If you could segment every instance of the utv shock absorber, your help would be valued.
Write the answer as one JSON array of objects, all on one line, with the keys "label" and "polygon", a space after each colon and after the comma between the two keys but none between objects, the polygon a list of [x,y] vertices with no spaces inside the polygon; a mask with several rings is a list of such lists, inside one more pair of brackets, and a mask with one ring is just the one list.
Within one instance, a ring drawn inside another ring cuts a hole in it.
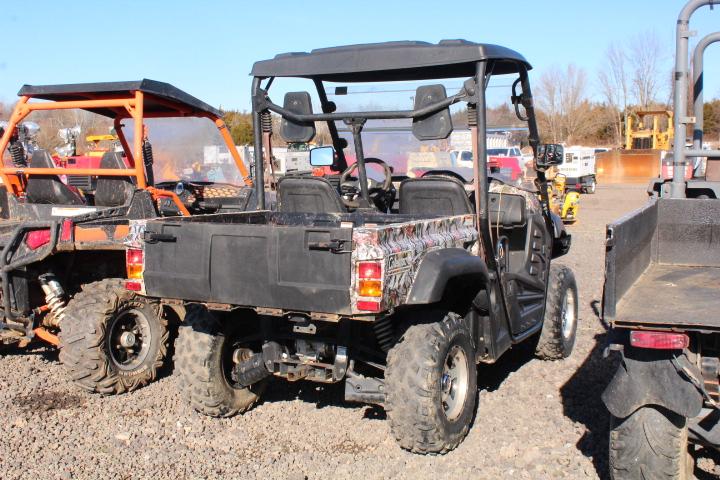
[{"label": "utv shock absorber", "polygon": [[146,137],[142,144],[142,152],[147,182],[148,185],[154,185],[154,180],[153,167],[154,159],[152,147],[150,142]]},{"label": "utv shock absorber", "polygon": [[477,127],[477,105],[473,103],[468,103],[466,113],[467,111],[467,123],[469,127]]},{"label": "utv shock absorber", "polygon": [[265,133],[272,133],[272,119],[270,111],[266,110],[262,112],[261,113],[261,121],[262,131]]},{"label": "utv shock absorber", "polygon": [[39,275],[38,279],[45,294],[45,299],[49,313],[42,322],[48,326],[55,327],[59,327],[61,321],[63,317],[66,308],[65,293],[63,289],[55,275],[51,273]]},{"label": "utv shock absorber", "polygon": [[384,352],[388,351],[393,347],[395,339],[395,330],[390,316],[386,316],[378,320],[372,325],[379,345]]},{"label": "utv shock absorber", "polygon": [[23,168],[27,167],[27,160],[24,149],[22,145],[19,141],[13,141],[8,147],[14,166],[19,168]]}]

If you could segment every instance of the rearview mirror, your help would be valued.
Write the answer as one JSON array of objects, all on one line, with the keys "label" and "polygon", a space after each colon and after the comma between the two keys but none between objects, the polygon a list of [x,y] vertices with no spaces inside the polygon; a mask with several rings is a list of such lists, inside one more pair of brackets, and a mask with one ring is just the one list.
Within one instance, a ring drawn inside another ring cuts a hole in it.
[{"label": "rearview mirror", "polygon": [[536,168],[543,169],[553,166],[561,165],[564,160],[564,147],[560,144],[540,144],[537,149],[537,153],[535,158]]},{"label": "rearview mirror", "polygon": [[334,162],[335,152],[333,146],[324,146],[310,149],[310,162],[311,166],[319,167],[326,166],[332,166]]}]

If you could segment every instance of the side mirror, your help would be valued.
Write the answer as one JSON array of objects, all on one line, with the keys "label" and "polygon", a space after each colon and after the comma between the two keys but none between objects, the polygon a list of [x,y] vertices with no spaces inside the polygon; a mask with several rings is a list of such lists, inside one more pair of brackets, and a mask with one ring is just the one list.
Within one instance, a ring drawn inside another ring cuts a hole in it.
[{"label": "side mirror", "polygon": [[[412,132],[417,139],[421,141],[430,140],[439,140],[448,138],[453,129],[451,114],[449,107],[448,107],[426,116],[413,119],[412,128]],[[414,107],[416,110],[433,105],[446,99],[447,97],[445,87],[441,84],[427,85],[418,87],[415,96]]]},{"label": "side mirror", "polygon": [[310,150],[309,156],[310,164],[315,167],[332,166],[334,162],[335,154],[334,148],[331,146],[324,146],[322,147],[317,147]]},{"label": "side mirror", "polygon": [[537,149],[537,153],[535,158],[536,168],[543,169],[553,166],[561,165],[564,161],[564,147],[559,144],[540,144]]},{"label": "side mirror", "polygon": [[[313,122],[296,123],[286,118],[282,118],[280,128],[280,134],[287,142],[296,143],[304,143],[309,142],[315,137],[315,126]],[[284,108],[296,114],[313,114],[310,94],[306,92],[287,92],[284,98]]]}]

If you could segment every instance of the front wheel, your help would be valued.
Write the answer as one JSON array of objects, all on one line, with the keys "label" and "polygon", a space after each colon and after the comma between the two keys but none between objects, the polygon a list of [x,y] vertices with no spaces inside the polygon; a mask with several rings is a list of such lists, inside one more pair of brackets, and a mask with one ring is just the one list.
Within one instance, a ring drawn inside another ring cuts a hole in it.
[{"label": "front wheel", "polygon": [[611,416],[609,446],[609,455],[610,473],[613,480],[647,479],[688,480],[692,478],[693,461],[688,452],[688,431],[686,418],[666,410],[655,407],[644,406],[622,420]]},{"label": "front wheel", "polygon": [[169,336],[166,320],[158,303],[127,290],[122,279],[107,279],[88,284],[69,302],[61,323],[59,336],[60,358],[73,382],[85,390],[102,394],[117,394],[134,390],[147,384],[155,379],[166,358]]},{"label": "front wheel", "polygon": [[385,407],[394,436],[402,448],[418,453],[444,453],[455,448],[466,436],[474,415],[477,401],[477,376],[474,349],[470,332],[462,317],[453,313],[448,313],[443,317],[440,313],[440,320],[411,326],[388,354],[385,375],[386,398]]},{"label": "front wheel", "polygon": [[179,377],[179,388],[183,396],[196,411],[209,416],[218,417],[227,417],[247,411],[258,401],[265,384],[263,381],[249,387],[238,386],[232,379],[231,372],[233,365],[233,353],[240,344],[240,335],[230,322],[222,322],[205,307],[194,306],[188,309],[185,319],[179,330],[175,348],[175,362]]},{"label": "front wheel", "polygon": [[578,309],[578,292],[575,278],[571,269],[561,265],[551,264],[548,283],[545,312],[542,329],[536,348],[536,354],[540,359],[551,360],[567,358],[572,352],[576,338],[579,308]]}]

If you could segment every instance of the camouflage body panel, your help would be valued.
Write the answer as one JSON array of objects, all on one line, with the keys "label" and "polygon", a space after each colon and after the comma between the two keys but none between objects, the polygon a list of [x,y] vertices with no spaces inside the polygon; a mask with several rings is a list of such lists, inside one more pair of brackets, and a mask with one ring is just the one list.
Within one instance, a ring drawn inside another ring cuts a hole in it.
[{"label": "camouflage body panel", "polygon": [[[380,302],[380,310],[384,311],[403,304],[406,300],[422,259],[430,251],[448,248],[462,248],[472,252],[478,238],[478,231],[475,225],[473,215],[461,215],[456,216],[377,226],[363,226],[354,228],[353,233],[351,300],[353,313],[368,313],[359,311],[357,307],[357,301],[367,301]],[[382,272],[382,297],[359,297],[358,292],[358,264],[365,261],[381,262]]]}]

